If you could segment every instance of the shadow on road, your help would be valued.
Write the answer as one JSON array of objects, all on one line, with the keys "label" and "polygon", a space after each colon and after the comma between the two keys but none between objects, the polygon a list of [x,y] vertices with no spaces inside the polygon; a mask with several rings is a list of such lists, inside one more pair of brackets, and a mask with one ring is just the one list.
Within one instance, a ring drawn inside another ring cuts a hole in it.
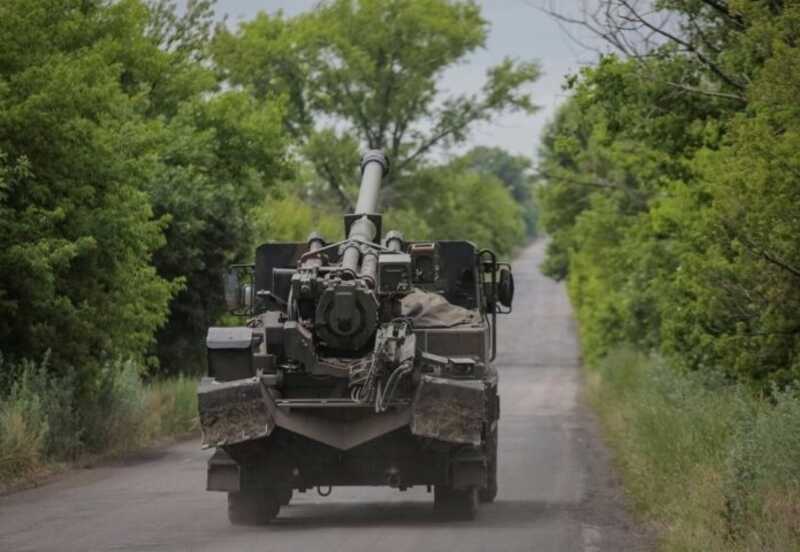
[{"label": "shadow on road", "polygon": [[492,504],[482,505],[479,510],[477,519],[473,521],[455,521],[434,512],[432,503],[418,502],[394,502],[361,504],[343,503],[310,504],[292,505],[281,511],[281,516],[262,530],[280,532],[302,528],[303,530],[334,527],[347,528],[405,527],[404,526],[445,528],[465,525],[474,528],[518,528],[530,525],[537,525],[553,517],[557,517],[575,508],[574,504],[533,501],[498,501]]}]

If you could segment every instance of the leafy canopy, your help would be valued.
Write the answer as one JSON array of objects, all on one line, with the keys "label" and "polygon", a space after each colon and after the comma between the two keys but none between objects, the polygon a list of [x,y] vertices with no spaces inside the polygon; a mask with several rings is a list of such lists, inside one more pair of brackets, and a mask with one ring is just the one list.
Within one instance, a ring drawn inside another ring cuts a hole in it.
[{"label": "leafy canopy", "polygon": [[140,114],[145,107],[142,97],[126,93],[126,60],[132,50],[147,50],[147,39],[140,33],[147,14],[141,3],[127,1],[107,6],[101,3],[63,0],[47,2],[9,1],[0,5],[0,32],[5,40],[0,56],[0,267],[0,347],[10,357],[42,358],[46,350],[52,350],[51,365],[60,369],[80,368],[82,392],[90,392],[101,363],[111,356],[142,358],[156,328],[165,321],[167,304],[179,280],[162,279],[150,263],[154,251],[165,244],[162,232],[165,221],[155,217],[147,194],[141,188],[137,176],[151,164],[146,153],[131,145],[149,131]]},{"label": "leafy canopy", "polygon": [[798,193],[800,112],[797,108],[800,5],[741,0],[720,4],[722,11],[709,9],[710,2],[665,2],[658,7],[674,9],[687,23],[678,39],[694,45],[690,50],[675,42],[660,45],[647,59],[606,57],[574,79],[574,94],[555,119],[542,141],[539,174],[543,225],[552,236],[545,270],[556,278],[569,277],[569,288],[577,307],[588,356],[598,357],[619,343],[632,343],[645,350],[657,349],[692,369],[722,368],[729,376],[768,389],[773,382],[783,385],[800,378],[800,242],[795,238],[800,204]]},{"label": "leafy canopy", "polygon": [[359,146],[385,149],[394,165],[389,185],[417,169],[436,148],[463,142],[474,123],[488,120],[506,110],[534,111],[535,107],[525,87],[540,75],[536,63],[505,60],[489,70],[480,95],[444,94],[437,84],[444,71],[484,44],[488,26],[475,2],[435,0],[336,0],[321,3],[316,9],[292,18],[259,14],[253,21],[242,23],[236,32],[221,31],[214,44],[215,59],[228,80],[264,100],[279,95],[289,99],[287,127],[305,145],[304,154],[344,207],[350,206],[355,193],[353,183],[357,181],[354,164]]}]

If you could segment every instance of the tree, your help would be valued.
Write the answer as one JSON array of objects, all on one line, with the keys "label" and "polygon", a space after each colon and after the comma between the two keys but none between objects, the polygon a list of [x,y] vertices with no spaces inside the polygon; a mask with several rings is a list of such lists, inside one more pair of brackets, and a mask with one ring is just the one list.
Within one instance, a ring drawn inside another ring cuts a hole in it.
[{"label": "tree", "polygon": [[[545,11],[560,22],[579,26],[600,38],[620,55],[635,62],[641,71],[653,78],[662,78],[661,83],[685,94],[710,96],[727,99],[739,108],[746,102],[745,91],[753,71],[758,65],[758,55],[747,60],[730,56],[731,49],[735,48],[747,26],[747,16],[756,11],[768,11],[770,2],[730,2],[726,0],[601,0],[590,4],[584,2],[578,15],[567,14],[551,0]],[[685,63],[685,72],[667,77],[658,71],[659,61],[666,56],[680,57]]]},{"label": "tree", "polygon": [[271,189],[268,195],[252,209],[250,216],[254,222],[256,243],[288,241],[305,242],[312,231],[319,232],[328,242],[332,243],[343,238],[344,228],[342,213],[336,211],[336,205],[320,205],[314,193],[314,186],[308,183],[314,180],[314,169],[307,165],[299,165],[292,180],[280,183]]},{"label": "tree", "polygon": [[[523,110],[531,113],[535,108],[525,87],[540,75],[536,63],[520,63],[508,59],[490,69],[481,94],[473,96],[461,94],[443,96],[437,85],[444,71],[484,44],[488,27],[475,3],[438,0],[336,0],[320,4],[315,10],[292,18],[259,14],[253,21],[242,24],[236,32],[219,32],[214,47],[215,58],[230,83],[245,88],[261,100],[281,95],[288,99],[288,130],[304,144],[304,153],[344,208],[351,206],[355,193],[357,147],[384,148],[394,164],[387,189],[422,165],[434,149],[462,142],[475,122],[486,121],[506,110]],[[386,201],[390,207],[398,196],[389,192]]]},{"label": "tree", "polygon": [[209,50],[214,20],[211,1],[189,2],[183,14],[178,16],[174,2],[160,0],[148,5],[139,30],[141,47],[127,54],[123,83],[128,93],[141,95],[146,103],[142,114],[149,130],[135,146],[152,161],[138,176],[141,188],[148,193],[156,215],[164,220],[165,243],[152,258],[159,275],[185,283],[170,304],[169,318],[157,333],[156,353],[161,373],[200,373],[205,367],[205,332],[223,315],[222,276],[229,263],[248,260],[252,257],[254,224],[249,211],[265,195],[274,182],[288,175],[287,136],[283,130],[284,112],[281,102],[261,102],[244,92],[232,90],[220,91],[217,75],[210,64]]},{"label": "tree", "polygon": [[736,378],[753,380],[767,389],[773,383],[783,386],[800,379],[800,246],[797,239],[797,222],[800,218],[800,156],[800,117],[795,94],[800,88],[800,49],[796,44],[796,30],[800,24],[800,8],[794,7],[783,12],[780,17],[771,17],[758,21],[758,27],[769,25],[772,53],[749,88],[748,110],[735,116],[722,149],[696,157],[696,166],[710,199],[692,228],[693,248],[685,262],[686,267],[676,284],[683,309],[670,315],[666,346],[687,356],[694,365],[718,363]]},{"label": "tree", "polygon": [[628,60],[606,57],[574,79],[575,94],[543,138],[540,168],[543,224],[553,237],[546,267],[552,275],[567,276],[589,355],[600,355],[619,343],[632,343],[645,350],[657,350],[689,369],[719,369],[764,391],[800,379],[800,297],[797,292],[800,258],[796,230],[798,195],[800,116],[797,108],[800,4],[776,2],[660,2],[648,13],[635,3],[613,1],[625,10],[606,14],[612,21],[633,20],[633,27],[618,27],[614,40],[645,23],[672,16],[677,23],[654,29],[664,39],[631,53]]},{"label": "tree", "polygon": [[[564,106],[542,139],[538,171],[541,182],[539,190],[543,227],[552,237],[543,269],[556,278],[570,277],[569,288],[579,314],[588,358],[599,356],[620,343],[632,343],[646,350],[661,346],[662,310],[670,308],[669,282],[680,265],[681,254],[686,245],[681,225],[675,224],[665,203],[682,182],[691,189],[697,183],[687,159],[719,138],[714,131],[723,112],[719,106],[723,100],[707,96],[700,98],[684,95],[665,83],[669,76],[682,71],[681,60],[663,62],[658,69],[664,77],[655,79],[641,73],[638,63],[607,55],[596,67],[585,69],[576,81],[573,98]],[[682,207],[691,214],[698,210],[694,202]],[[697,202],[697,197],[686,194],[679,197]]]},{"label": "tree", "polygon": [[257,103],[253,98],[240,92],[228,91],[207,99],[195,96],[184,100],[178,112],[171,118],[153,121],[154,134],[144,148],[158,152],[157,160],[141,181],[153,201],[155,212],[167,218],[165,229],[166,243],[155,255],[153,261],[160,274],[170,278],[182,278],[186,284],[171,303],[169,320],[159,332],[157,351],[162,373],[198,373],[204,369],[205,333],[225,312],[222,290],[223,275],[229,264],[252,259],[255,221],[250,216],[251,208],[261,200],[275,181],[287,174],[285,135],[282,130],[282,112],[276,106]]},{"label": "tree", "polygon": [[138,114],[142,106],[140,98],[129,96],[124,88],[126,48],[142,46],[139,29],[147,14],[137,2],[104,3],[63,0],[52,2],[7,1],[0,6],[0,30],[5,42],[0,57],[0,264],[0,347],[8,358],[40,358],[50,349],[50,365],[60,370],[77,369],[82,397],[89,397],[102,362],[116,356],[142,359],[157,327],[165,321],[167,303],[176,289],[176,283],[159,276],[149,262],[155,250],[164,244],[162,232],[165,222],[155,216],[146,193],[141,188],[136,176],[149,165],[148,157],[130,145],[148,131]]},{"label": "tree", "polygon": [[492,175],[501,181],[506,187],[517,204],[522,207],[527,236],[536,236],[538,214],[534,194],[534,185],[535,179],[532,170],[532,162],[529,158],[518,155],[513,155],[501,148],[480,146],[474,148],[462,157],[461,161],[467,170],[474,171],[484,175]]},{"label": "tree", "polygon": [[3,4],[0,15],[7,40],[0,58],[0,142],[4,236],[0,331],[4,351],[18,357],[35,356],[52,347],[54,366],[71,366],[89,372],[104,359],[119,356],[160,361],[160,371],[202,371],[205,330],[223,314],[221,276],[229,262],[247,259],[252,253],[253,224],[248,213],[273,183],[289,173],[283,108],[279,102],[260,102],[244,91],[221,90],[207,54],[214,23],[211,1],[191,1],[180,16],[173,2],[129,0],[115,3],[62,0],[54,4],[43,2]]},{"label": "tree", "polygon": [[503,183],[494,176],[464,170],[462,161],[457,159],[447,165],[425,168],[397,182],[398,199],[395,205],[387,214],[386,228],[397,228],[409,239],[460,239],[471,240],[482,248],[490,248],[503,257],[510,255],[514,247],[524,242],[525,232],[521,209]]}]

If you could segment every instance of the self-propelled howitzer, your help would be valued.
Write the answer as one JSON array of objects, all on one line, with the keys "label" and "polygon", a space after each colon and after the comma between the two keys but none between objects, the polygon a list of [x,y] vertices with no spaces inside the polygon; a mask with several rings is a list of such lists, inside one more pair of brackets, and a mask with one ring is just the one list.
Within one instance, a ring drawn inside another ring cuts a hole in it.
[{"label": "self-propelled howitzer", "polygon": [[323,496],[335,485],[384,485],[403,490],[418,484],[434,490],[435,509],[458,517],[474,518],[479,501],[492,501],[497,493],[497,423],[500,411],[496,371],[491,364],[496,352],[496,315],[510,311],[514,285],[509,266],[497,262],[494,254],[467,241],[406,241],[398,231],[388,232],[382,241],[382,220],[378,212],[379,188],[390,167],[382,152],[373,149],[362,156],[361,185],[354,213],[344,216],[345,240],[331,244],[314,232],[305,243],[266,243],[257,248],[254,265],[235,265],[225,281],[226,300],[232,311],[248,318],[241,327],[211,327],[207,333],[208,375],[199,385],[199,412],[204,446],[217,449],[208,462],[207,489],[228,492],[228,514],[233,523],[268,523],[296,492],[316,488]]}]

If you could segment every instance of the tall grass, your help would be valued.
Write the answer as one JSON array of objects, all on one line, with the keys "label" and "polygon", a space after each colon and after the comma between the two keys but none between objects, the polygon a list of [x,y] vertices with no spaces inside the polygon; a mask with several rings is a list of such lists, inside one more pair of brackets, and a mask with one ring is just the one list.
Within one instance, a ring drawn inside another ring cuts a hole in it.
[{"label": "tall grass", "polygon": [[619,349],[588,368],[589,396],[600,415],[615,451],[627,490],[641,515],[658,526],[663,549],[681,551],[735,551],[800,550],[800,397],[794,392],[776,393],[770,400],[754,396],[748,389],[728,383],[713,374],[688,374],[675,371],[661,360]]},{"label": "tall grass", "polygon": [[150,438],[178,435],[198,430],[197,380],[182,376],[156,382],[146,387],[146,401],[148,414],[147,425]]},{"label": "tall grass", "polygon": [[56,376],[47,366],[47,357],[40,363],[25,362],[18,366],[9,366],[0,356],[0,373],[14,375],[4,393],[0,390],[0,485],[37,475],[57,464],[74,461],[87,454],[99,455],[118,454],[147,445],[157,439],[188,433],[197,429],[196,383],[189,378],[181,377],[145,384],[136,365],[129,362],[110,362],[102,371],[95,400],[89,402],[77,400],[73,376],[69,373]]}]

